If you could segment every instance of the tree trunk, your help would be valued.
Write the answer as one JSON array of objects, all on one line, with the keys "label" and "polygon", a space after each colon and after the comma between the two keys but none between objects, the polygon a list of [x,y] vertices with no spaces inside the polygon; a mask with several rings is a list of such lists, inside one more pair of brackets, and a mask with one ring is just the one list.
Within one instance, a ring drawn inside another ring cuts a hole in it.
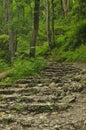
[{"label": "tree trunk", "polygon": [[66,0],[62,0],[64,13],[65,17],[67,16],[67,11]]},{"label": "tree trunk", "polygon": [[51,36],[50,21],[50,4],[49,0],[46,0],[47,7],[46,10],[46,17],[47,29],[47,38],[50,49],[52,49]]},{"label": "tree trunk", "polygon": [[9,35],[9,45],[10,59],[12,63],[15,53],[14,44],[14,39],[13,41],[14,37],[13,39],[13,32],[11,24],[12,26],[12,0],[5,0],[4,3],[5,1],[4,5],[5,11],[5,23],[7,26],[5,29],[5,33]]},{"label": "tree trunk", "polygon": [[13,32],[12,25],[12,0],[8,0],[8,10],[9,8],[8,15],[8,21],[9,25],[8,29],[9,41],[9,49],[11,61],[12,63],[15,53],[14,40]]},{"label": "tree trunk", "polygon": [[70,8],[70,0],[67,0],[67,12],[69,12]]},{"label": "tree trunk", "polygon": [[53,47],[55,43],[54,34],[54,0],[52,0],[52,43]]},{"label": "tree trunk", "polygon": [[63,6],[63,8],[65,16],[66,17],[69,11],[69,8],[70,0],[62,0]]},{"label": "tree trunk", "polygon": [[8,29],[7,25],[8,21],[8,0],[4,0],[4,13],[5,25],[5,33],[8,34]]},{"label": "tree trunk", "polygon": [[39,24],[39,10],[40,4],[40,0],[35,0],[34,14],[34,27],[31,40],[30,45],[30,57],[35,57],[36,41],[37,35],[38,34]]}]

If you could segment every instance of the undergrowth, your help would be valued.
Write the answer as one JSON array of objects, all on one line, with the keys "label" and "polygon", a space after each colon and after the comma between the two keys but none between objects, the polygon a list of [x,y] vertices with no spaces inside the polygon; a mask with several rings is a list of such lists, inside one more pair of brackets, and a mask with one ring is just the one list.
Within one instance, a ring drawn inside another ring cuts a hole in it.
[{"label": "undergrowth", "polygon": [[[44,67],[46,63],[46,61],[41,57],[37,58],[25,59],[18,58],[14,61],[13,65],[9,67],[9,70],[11,70],[11,72],[9,76],[4,79],[3,78],[0,82],[0,84],[4,83],[2,84],[7,83],[12,83],[19,79],[27,77],[34,75],[35,75],[40,72],[40,69],[41,71]],[[8,69],[7,68],[6,64],[5,63],[3,67],[4,68]],[[4,69],[3,71],[5,71]]]},{"label": "undergrowth", "polygon": [[73,21],[72,20],[72,25],[70,22],[69,26],[62,24],[64,25],[59,27],[62,28],[59,30],[64,30],[64,33],[62,33],[59,35],[57,35],[56,40],[56,47],[53,49],[52,54],[50,57],[60,62],[86,62],[86,19],[73,23],[75,22]]},{"label": "undergrowth", "polygon": [[10,66],[5,62],[6,61],[0,60],[0,73],[4,71],[9,70]]}]

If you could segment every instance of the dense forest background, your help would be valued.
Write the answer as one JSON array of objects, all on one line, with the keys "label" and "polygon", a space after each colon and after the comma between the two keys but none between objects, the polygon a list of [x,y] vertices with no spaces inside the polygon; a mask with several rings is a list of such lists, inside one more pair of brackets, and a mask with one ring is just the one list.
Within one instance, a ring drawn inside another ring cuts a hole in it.
[{"label": "dense forest background", "polygon": [[4,82],[6,83],[11,82],[19,78],[21,78],[25,76],[33,75],[40,71],[45,65],[48,60],[50,59],[55,60],[59,62],[86,62],[86,1],[84,0],[17,0],[0,0],[0,73],[5,71],[4,75],[8,75],[9,76],[4,79],[0,79],[2,84]]}]

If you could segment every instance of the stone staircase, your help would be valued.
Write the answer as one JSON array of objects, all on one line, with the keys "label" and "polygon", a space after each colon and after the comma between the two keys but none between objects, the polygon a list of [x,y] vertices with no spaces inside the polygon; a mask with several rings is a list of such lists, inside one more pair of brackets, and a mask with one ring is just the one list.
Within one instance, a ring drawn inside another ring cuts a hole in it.
[{"label": "stone staircase", "polygon": [[[71,64],[60,63],[54,62],[49,62],[46,68],[37,75],[36,76],[23,79],[19,80],[13,85],[11,85],[1,86],[0,93],[0,130],[86,130],[86,96],[86,73],[85,73],[80,69]],[[76,118],[79,113],[80,114],[80,118]],[[76,108],[77,110],[75,113]],[[75,116],[76,113],[77,113],[77,115]],[[81,111],[79,112],[81,113],[78,112],[77,111]]]}]

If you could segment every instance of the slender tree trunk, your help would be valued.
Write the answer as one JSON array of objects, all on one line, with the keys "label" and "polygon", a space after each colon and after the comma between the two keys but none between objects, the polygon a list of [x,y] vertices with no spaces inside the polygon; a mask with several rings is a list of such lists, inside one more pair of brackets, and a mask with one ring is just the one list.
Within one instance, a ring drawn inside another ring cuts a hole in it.
[{"label": "slender tree trunk", "polygon": [[5,14],[5,22],[9,21],[8,20],[8,0],[5,0],[4,2]]},{"label": "slender tree trunk", "polygon": [[63,4],[63,6],[65,17],[67,16],[67,11],[66,0],[62,0]]},{"label": "slender tree trunk", "polygon": [[60,0],[61,6],[62,15],[64,15],[63,3],[62,0]]},{"label": "slender tree trunk", "polygon": [[46,17],[47,29],[47,38],[50,49],[52,49],[51,36],[50,21],[50,4],[49,0],[46,0],[47,8],[46,7],[46,12],[47,16]]},{"label": "slender tree trunk", "polygon": [[54,0],[52,0],[52,43],[53,47],[55,43],[54,34]]},{"label": "slender tree trunk", "polygon": [[70,0],[67,0],[67,12],[69,12],[70,8]]},{"label": "slender tree trunk", "polygon": [[4,14],[5,26],[5,33],[8,34],[8,29],[7,25],[8,21],[8,0],[4,0]]},{"label": "slender tree trunk", "polygon": [[12,27],[12,0],[8,0],[8,21],[9,25],[8,29],[9,41],[9,49],[11,61],[12,62],[15,54],[14,41],[14,39]]},{"label": "slender tree trunk", "polygon": [[14,46],[14,42],[13,38],[14,40],[13,36],[13,32],[11,24],[12,26],[12,0],[6,0],[4,1],[5,15],[5,25],[6,23],[5,33],[9,35],[9,44],[8,42],[9,46],[10,59],[12,63],[14,56],[15,52],[14,49],[15,51]]},{"label": "slender tree trunk", "polygon": [[65,16],[66,17],[69,11],[70,0],[62,0],[63,6],[63,8]]},{"label": "slender tree trunk", "polygon": [[29,4],[31,17],[31,23],[33,20],[33,14],[32,10],[33,10],[30,2]]},{"label": "slender tree trunk", "polygon": [[30,57],[35,57],[36,41],[37,35],[38,34],[39,24],[39,10],[40,4],[40,0],[35,0],[34,14],[34,27],[31,40],[30,45]]}]

